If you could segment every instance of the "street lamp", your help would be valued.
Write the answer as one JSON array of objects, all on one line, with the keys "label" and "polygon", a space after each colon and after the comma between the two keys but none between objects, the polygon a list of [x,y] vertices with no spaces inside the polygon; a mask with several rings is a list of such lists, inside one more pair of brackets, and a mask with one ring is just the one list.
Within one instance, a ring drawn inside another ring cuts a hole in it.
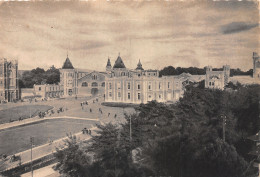
[{"label": "street lamp", "polygon": [[32,149],[34,142],[34,137],[30,137],[31,149],[31,173],[32,177],[33,177],[33,167],[32,154]]}]

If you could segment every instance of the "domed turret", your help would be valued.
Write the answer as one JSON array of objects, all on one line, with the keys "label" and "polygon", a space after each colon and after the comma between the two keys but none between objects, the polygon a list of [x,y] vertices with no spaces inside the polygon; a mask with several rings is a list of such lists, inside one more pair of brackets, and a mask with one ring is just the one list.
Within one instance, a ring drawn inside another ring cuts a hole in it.
[{"label": "domed turret", "polygon": [[138,62],[136,70],[144,70],[140,61],[140,60],[139,58],[139,62]]},{"label": "domed turret", "polygon": [[113,65],[113,69],[116,68],[126,68],[120,56],[120,52],[119,55],[116,61],[115,62],[114,67]]},{"label": "domed turret", "polygon": [[68,55],[67,53],[67,57],[63,65],[62,69],[74,69],[74,68],[69,58],[68,59]]}]

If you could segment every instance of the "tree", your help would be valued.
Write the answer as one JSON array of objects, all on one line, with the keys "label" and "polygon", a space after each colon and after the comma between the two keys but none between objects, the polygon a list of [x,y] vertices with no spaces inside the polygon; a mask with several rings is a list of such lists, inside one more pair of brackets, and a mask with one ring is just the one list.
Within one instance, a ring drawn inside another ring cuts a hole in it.
[{"label": "tree", "polygon": [[85,167],[90,165],[91,163],[91,159],[79,145],[75,136],[74,136],[70,135],[68,135],[68,139],[65,140],[65,148],[63,149],[56,149],[55,157],[57,158],[58,162],[56,166],[56,169],[62,174],[66,174],[66,176],[77,177],[83,177],[88,172],[86,168]]}]

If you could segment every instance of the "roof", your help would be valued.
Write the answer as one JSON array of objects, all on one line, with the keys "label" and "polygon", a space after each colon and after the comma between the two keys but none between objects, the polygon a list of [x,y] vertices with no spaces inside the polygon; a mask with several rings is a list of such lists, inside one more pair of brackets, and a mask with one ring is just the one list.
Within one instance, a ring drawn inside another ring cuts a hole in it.
[{"label": "roof", "polygon": [[62,69],[74,69],[74,68],[69,58],[68,59],[68,55],[63,65]]},{"label": "roof", "polygon": [[126,68],[120,56],[118,56],[117,60],[116,60],[114,65],[113,68]]}]

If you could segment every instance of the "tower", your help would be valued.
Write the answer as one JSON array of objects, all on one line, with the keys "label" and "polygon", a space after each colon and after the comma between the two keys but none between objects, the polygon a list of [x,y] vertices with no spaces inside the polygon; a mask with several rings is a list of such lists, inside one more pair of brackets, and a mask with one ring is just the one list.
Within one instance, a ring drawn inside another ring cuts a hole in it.
[{"label": "tower", "polygon": [[259,53],[253,52],[253,78],[260,79],[260,59],[259,61],[260,58],[258,54]]},{"label": "tower", "polygon": [[223,66],[224,78],[224,85],[227,85],[229,81],[230,73],[230,66],[229,65],[225,65]]},{"label": "tower", "polygon": [[108,57],[107,66],[106,64],[106,69],[107,73],[109,71],[111,71],[112,66],[111,65],[110,58]]},{"label": "tower", "polygon": [[6,101],[11,102],[15,100],[18,100],[20,96],[19,95],[18,76],[18,61],[16,60],[8,61],[5,59],[0,59],[0,102],[2,101]]},{"label": "tower", "polygon": [[60,69],[60,83],[63,87],[64,91],[64,96],[69,96],[76,95],[77,93],[77,88],[76,90],[77,82],[77,77],[76,72],[67,54],[67,57],[63,65],[62,69]]}]

